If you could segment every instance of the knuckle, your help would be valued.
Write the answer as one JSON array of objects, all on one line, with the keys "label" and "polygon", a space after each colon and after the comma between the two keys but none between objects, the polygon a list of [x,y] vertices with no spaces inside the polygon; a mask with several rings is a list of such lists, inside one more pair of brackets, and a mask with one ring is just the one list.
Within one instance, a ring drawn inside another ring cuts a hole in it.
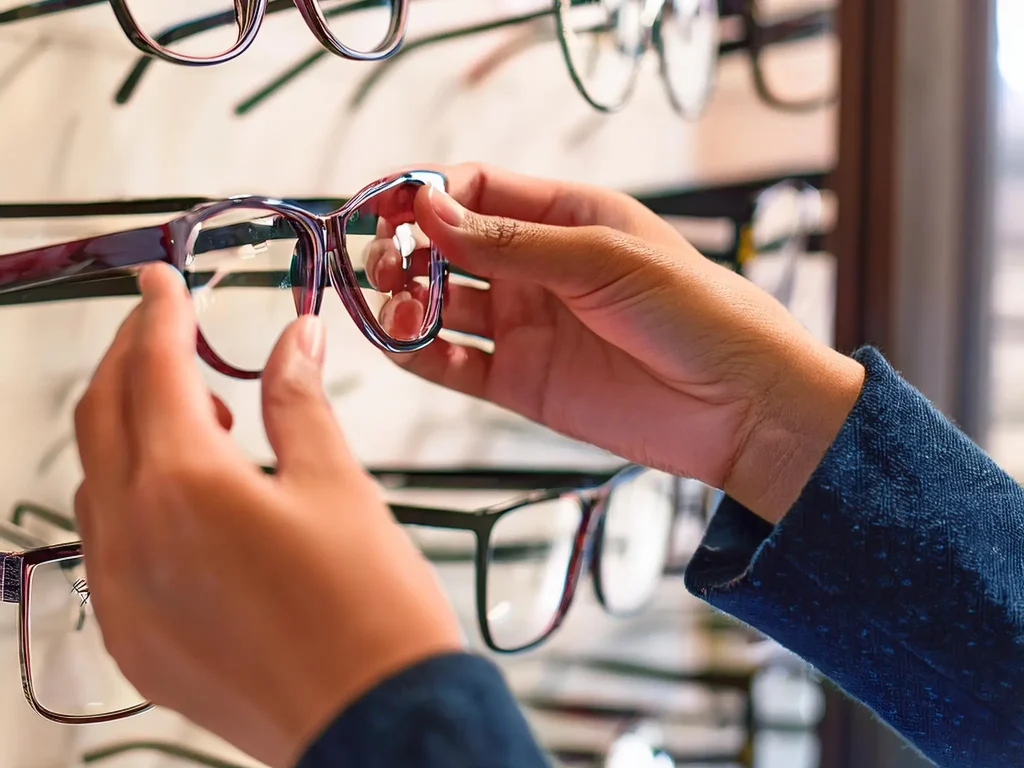
[{"label": "knuckle", "polygon": [[488,217],[483,220],[481,228],[481,235],[488,245],[497,250],[506,250],[518,242],[521,234],[522,224],[514,219],[499,217]]},{"label": "knuckle", "polygon": [[89,387],[79,400],[74,409],[73,416],[74,426],[77,434],[83,431],[94,409],[94,403],[95,395],[93,390]]}]

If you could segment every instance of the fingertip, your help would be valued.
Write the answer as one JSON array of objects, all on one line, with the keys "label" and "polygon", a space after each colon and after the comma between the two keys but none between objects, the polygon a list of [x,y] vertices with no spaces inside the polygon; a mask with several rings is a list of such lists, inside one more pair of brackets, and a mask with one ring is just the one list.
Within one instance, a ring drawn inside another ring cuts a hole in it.
[{"label": "fingertip", "polygon": [[158,262],[144,265],[137,273],[137,286],[144,300],[173,291],[187,290],[183,274],[177,269],[168,263]]}]

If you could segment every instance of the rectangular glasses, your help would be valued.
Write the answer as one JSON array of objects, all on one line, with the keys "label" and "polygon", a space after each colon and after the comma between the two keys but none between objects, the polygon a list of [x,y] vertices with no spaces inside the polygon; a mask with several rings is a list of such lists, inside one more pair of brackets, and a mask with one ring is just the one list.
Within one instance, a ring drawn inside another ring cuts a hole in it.
[{"label": "rectangular glasses", "polygon": [[[61,286],[90,292],[82,283],[124,277],[146,262],[163,261],[182,271],[193,297],[199,323],[198,351],[203,360],[217,371],[239,379],[258,379],[280,333],[298,315],[319,313],[325,287],[332,282],[354,322],[371,342],[387,352],[412,352],[429,344],[440,331],[443,296],[448,274],[448,264],[416,225],[415,199],[427,186],[445,190],[446,179],[437,172],[418,170],[388,177],[368,186],[336,210],[322,216],[289,202],[259,197],[240,197],[200,204],[166,224],[105,235],[0,256],[0,303],[16,303],[18,295]],[[278,333],[247,334],[247,316],[256,310]],[[267,287],[254,305],[253,294],[240,288]]]},{"label": "rectangular glasses", "polygon": [[492,470],[376,470],[372,472],[386,490],[518,490],[527,492],[510,501],[470,512],[390,502],[396,520],[404,525],[473,532],[477,543],[473,551],[447,546],[423,546],[424,553],[434,564],[473,563],[475,567],[476,615],[483,641],[494,651],[511,654],[533,648],[548,638],[563,623],[581,578],[589,567],[596,596],[607,612],[617,616],[631,615],[645,606],[656,589],[668,560],[678,504],[680,480],[659,471],[631,465],[617,471],[591,472]]},{"label": "rectangular glasses", "polygon": [[4,522],[0,527],[0,537],[27,548],[19,552],[0,552],[0,596],[3,602],[19,604],[17,626],[23,690],[30,705],[39,714],[52,721],[65,724],[90,724],[110,721],[138,714],[151,707],[122,674],[113,658],[107,653],[93,612],[80,542],[38,548],[32,537]]}]

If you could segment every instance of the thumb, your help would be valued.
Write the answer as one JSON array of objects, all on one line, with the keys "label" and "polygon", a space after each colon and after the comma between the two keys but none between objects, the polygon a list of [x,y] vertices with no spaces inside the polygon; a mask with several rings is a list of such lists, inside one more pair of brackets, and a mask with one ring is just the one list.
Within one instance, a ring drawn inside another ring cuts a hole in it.
[{"label": "thumb", "polygon": [[441,190],[431,187],[416,197],[416,220],[422,231],[449,261],[473,275],[486,279],[509,279],[536,283],[562,294],[583,294],[614,280],[636,267],[636,256],[642,252],[643,244],[628,235],[604,226],[561,227],[496,216],[485,216],[469,210]]},{"label": "thumb", "polygon": [[264,423],[268,440],[278,460],[278,474],[283,480],[295,475],[309,480],[337,476],[340,471],[345,471],[355,463],[346,443],[323,388],[322,373],[325,350],[325,331],[322,320],[314,315],[304,315],[292,323],[281,336],[270,357],[262,375],[262,406]]}]

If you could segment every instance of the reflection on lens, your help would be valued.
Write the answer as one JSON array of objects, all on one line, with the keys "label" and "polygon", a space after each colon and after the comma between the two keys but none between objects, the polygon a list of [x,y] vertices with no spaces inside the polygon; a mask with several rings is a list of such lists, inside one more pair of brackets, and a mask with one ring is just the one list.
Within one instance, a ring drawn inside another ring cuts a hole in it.
[{"label": "reflection on lens", "polygon": [[781,104],[797,107],[812,106],[830,101],[837,94],[839,75],[839,41],[834,24],[835,12],[835,0],[761,0],[757,5],[757,21],[764,31],[764,41],[759,51],[758,64],[765,88],[772,99]]},{"label": "reflection on lens", "polygon": [[185,272],[198,318],[199,329],[210,348],[225,363],[243,371],[262,371],[281,333],[300,312],[306,297],[307,272],[311,269],[311,259],[297,233],[296,225],[272,210],[257,208],[237,208],[213,216],[200,224]]},{"label": "reflection on lens", "polygon": [[382,47],[388,40],[392,14],[393,0],[317,0],[327,22],[327,26],[340,43],[357,52],[370,53]]},{"label": "reflection on lens", "polygon": [[746,276],[785,305],[790,306],[794,295],[800,256],[805,253],[808,237],[818,231],[821,225],[822,209],[820,193],[811,187],[801,187],[791,183],[781,183],[762,192],[758,197],[752,227],[753,247],[759,258],[743,268]]},{"label": "reflection on lens", "polygon": [[610,494],[605,512],[599,562],[601,591],[607,609],[614,614],[627,614],[638,610],[649,600],[659,583],[667,560],[673,517],[673,477],[655,470],[645,470],[616,485]]},{"label": "reflection on lens", "polygon": [[659,26],[659,42],[664,77],[673,105],[686,117],[695,118],[702,112],[711,94],[717,69],[720,33],[718,0],[669,0],[664,6]]},{"label": "reflection on lens", "polygon": [[556,617],[564,593],[575,541],[582,521],[582,511],[577,499],[561,498],[536,503],[511,511],[500,518],[492,531],[488,556],[485,605],[488,628],[495,646],[504,650],[515,650],[532,643],[543,637]]},{"label": "reflection on lens", "polygon": [[83,558],[76,557],[32,566],[29,573],[28,594],[29,673],[32,694],[37,703],[50,713],[67,717],[92,717],[115,713],[141,706],[145,701],[124,677],[113,659],[107,652],[91,605]]},{"label": "reflection on lens", "polygon": [[809,234],[803,221],[804,200],[801,190],[789,183],[783,183],[767,189],[758,196],[753,222],[753,243],[755,251],[760,255],[775,253],[788,253],[793,247],[795,240]]},{"label": "reflection on lens", "polygon": [[439,308],[440,284],[430,278],[436,272],[440,259],[417,223],[413,203],[423,185],[409,182],[394,186],[372,197],[352,213],[345,222],[345,249],[354,279],[362,287],[361,296],[363,307],[370,320],[385,336],[400,342],[411,342],[423,339],[434,325]]},{"label": "reflection on lens", "polygon": [[[229,0],[195,0],[185,3],[163,0],[128,0],[128,7],[138,27],[163,48],[171,53],[200,58],[215,58],[231,51],[243,36],[243,22],[235,11],[236,5]],[[162,44],[159,39],[169,28],[212,15],[223,15],[223,23],[202,32]],[[248,6],[256,3],[237,3],[238,6]]]},{"label": "reflection on lens", "polygon": [[618,108],[624,102],[634,82],[647,41],[643,21],[644,0],[559,0],[558,11],[567,63],[579,86],[596,107],[606,109]]}]

